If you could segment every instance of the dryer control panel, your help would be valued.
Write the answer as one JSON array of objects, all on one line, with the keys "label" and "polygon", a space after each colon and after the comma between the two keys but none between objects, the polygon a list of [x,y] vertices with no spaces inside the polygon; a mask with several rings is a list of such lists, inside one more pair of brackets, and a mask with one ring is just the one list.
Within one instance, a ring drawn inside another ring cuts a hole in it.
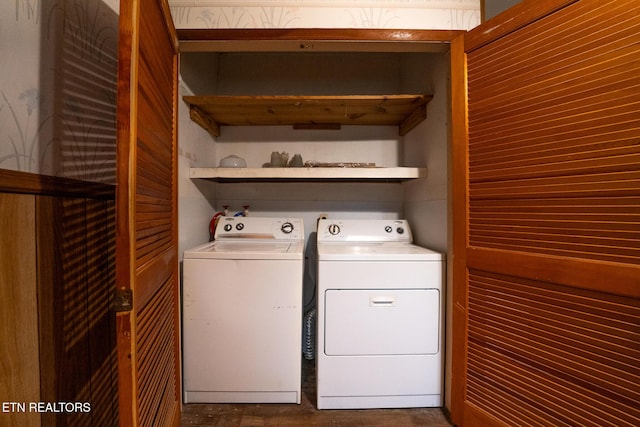
[{"label": "dryer control panel", "polygon": [[401,242],[412,243],[412,235],[410,227],[407,220],[400,219],[396,220],[363,219],[321,219],[318,223],[317,238],[319,242]]}]

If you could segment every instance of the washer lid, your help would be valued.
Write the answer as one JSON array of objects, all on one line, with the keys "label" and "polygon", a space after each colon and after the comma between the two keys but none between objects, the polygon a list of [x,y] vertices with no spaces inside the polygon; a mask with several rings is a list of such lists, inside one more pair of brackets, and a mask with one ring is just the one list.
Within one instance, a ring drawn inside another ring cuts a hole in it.
[{"label": "washer lid", "polygon": [[385,261],[383,260],[392,261],[440,261],[444,260],[444,255],[440,253],[410,243],[390,242],[328,243],[319,242],[317,245],[319,261],[333,260],[344,261]]},{"label": "washer lid", "polygon": [[263,240],[253,239],[245,240],[222,241],[214,241],[188,250],[184,252],[184,259],[261,259],[275,260],[282,259],[303,259],[303,241],[285,241]]}]

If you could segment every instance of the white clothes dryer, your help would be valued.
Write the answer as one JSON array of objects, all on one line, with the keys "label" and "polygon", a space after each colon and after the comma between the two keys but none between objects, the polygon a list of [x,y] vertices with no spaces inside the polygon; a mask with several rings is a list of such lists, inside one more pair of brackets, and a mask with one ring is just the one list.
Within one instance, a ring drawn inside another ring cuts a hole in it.
[{"label": "white clothes dryer", "polygon": [[316,368],[318,409],[422,407],[440,407],[443,403],[443,317],[444,305],[442,291],[444,272],[444,255],[413,244],[410,227],[406,220],[319,220],[317,237],[318,241],[317,346]]},{"label": "white clothes dryer", "polygon": [[241,217],[221,217],[216,228],[214,241],[184,252],[182,297],[183,309],[183,370],[185,403],[301,403],[301,371],[302,295],[304,236],[302,219],[290,218]]}]

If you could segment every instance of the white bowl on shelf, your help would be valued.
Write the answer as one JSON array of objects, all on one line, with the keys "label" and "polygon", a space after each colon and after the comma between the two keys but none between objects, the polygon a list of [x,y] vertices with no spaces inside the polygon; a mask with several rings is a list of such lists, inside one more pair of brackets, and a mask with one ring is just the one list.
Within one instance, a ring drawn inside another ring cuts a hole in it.
[{"label": "white bowl on shelf", "polygon": [[230,155],[220,160],[220,162],[219,167],[230,168],[246,168],[246,163],[245,159],[235,155]]}]

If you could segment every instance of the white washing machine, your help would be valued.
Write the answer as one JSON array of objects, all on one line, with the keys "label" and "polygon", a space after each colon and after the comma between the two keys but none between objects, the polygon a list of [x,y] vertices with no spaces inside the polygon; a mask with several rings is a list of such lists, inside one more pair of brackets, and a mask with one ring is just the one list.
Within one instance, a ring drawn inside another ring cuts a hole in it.
[{"label": "white washing machine", "polygon": [[443,318],[444,304],[442,290],[445,265],[442,254],[412,244],[411,230],[406,220],[338,220],[326,219],[318,222],[318,276],[317,349],[316,364],[318,409],[422,407],[439,407],[443,405]]},{"label": "white washing machine", "polygon": [[183,306],[183,372],[185,403],[301,403],[301,368],[302,294],[304,238],[302,219],[253,217],[222,217],[217,225],[213,242],[185,251],[184,255],[182,300]]}]

